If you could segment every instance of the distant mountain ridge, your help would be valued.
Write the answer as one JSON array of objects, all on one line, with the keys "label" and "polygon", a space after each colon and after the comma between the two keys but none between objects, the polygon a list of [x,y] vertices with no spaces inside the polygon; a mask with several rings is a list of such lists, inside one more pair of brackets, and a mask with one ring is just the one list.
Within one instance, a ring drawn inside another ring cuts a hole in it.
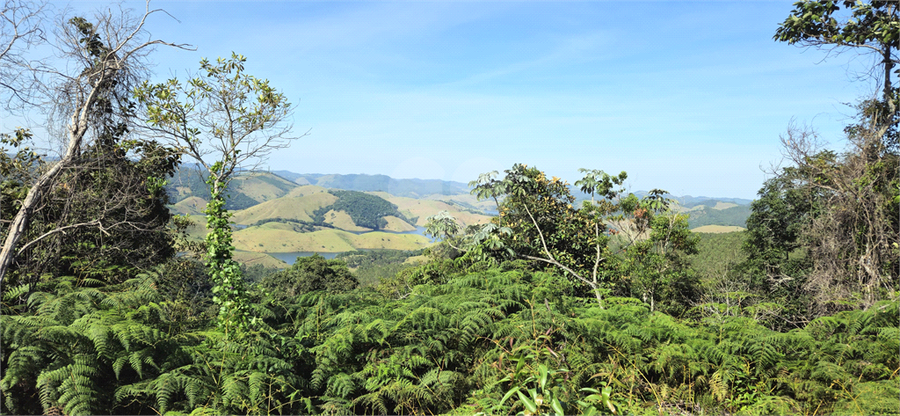
[{"label": "distant mountain ridge", "polygon": [[[394,197],[422,201],[417,204],[451,204],[444,207],[460,215],[464,211],[481,214],[496,215],[492,201],[479,201],[471,195],[467,184],[458,182],[433,179],[395,179],[385,175],[351,174],[301,174],[284,170],[268,172],[243,172],[236,176],[229,188],[226,208],[235,211],[243,210],[286,196],[299,187],[311,185],[330,190],[338,190],[379,193],[385,198]],[[746,220],[750,214],[750,200],[741,198],[694,196],[677,196],[667,193],[666,197],[675,201],[674,209],[689,214],[689,227],[694,228],[710,225],[746,227]],[[210,196],[202,175],[198,174],[195,166],[183,166],[169,182],[167,188],[176,211],[184,213],[198,213]],[[570,184],[569,188],[578,206],[591,197]],[[408,212],[408,219],[413,223],[437,212],[420,211]],[[647,191],[635,191],[637,197],[647,196]]]},{"label": "distant mountain ridge", "polygon": [[278,170],[270,172],[300,185],[310,184],[326,188],[348,190],[364,192],[386,192],[396,196],[416,198],[420,198],[430,195],[457,195],[469,193],[468,185],[464,183],[434,179],[395,179],[386,175],[350,174],[300,174],[284,170]]}]

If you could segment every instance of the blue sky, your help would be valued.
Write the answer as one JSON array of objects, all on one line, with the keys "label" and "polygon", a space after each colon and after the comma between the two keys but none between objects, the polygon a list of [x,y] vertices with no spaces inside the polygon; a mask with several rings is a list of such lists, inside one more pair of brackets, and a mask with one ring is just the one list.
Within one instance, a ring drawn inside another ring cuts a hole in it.
[{"label": "blue sky", "polygon": [[[310,134],[269,158],[268,167],[301,173],[384,174],[400,178],[435,178],[468,182],[482,172],[507,169],[515,163],[525,163],[573,182],[578,179],[578,168],[601,169],[611,173],[628,171],[631,191],[661,188],[674,194],[753,198],[766,178],[765,168],[781,160],[779,137],[791,122],[811,124],[832,147],[842,148],[842,129],[852,111],[842,104],[872,92],[873,82],[853,81],[854,74],[870,60],[849,53],[827,58],[825,52],[802,49],[771,40],[778,24],[790,13],[792,1],[745,1],[562,2],[461,1],[345,2],[265,1],[251,2],[192,1],[151,3],[179,20],[157,13],[147,25],[154,37],[197,46],[193,52],[160,48],[153,56],[157,80],[197,70],[199,59],[229,56],[233,51],[248,57],[247,70],[284,92],[295,106],[294,132]],[[72,7],[85,10],[103,3],[75,2]],[[125,5],[142,10],[144,4],[130,1]]]}]

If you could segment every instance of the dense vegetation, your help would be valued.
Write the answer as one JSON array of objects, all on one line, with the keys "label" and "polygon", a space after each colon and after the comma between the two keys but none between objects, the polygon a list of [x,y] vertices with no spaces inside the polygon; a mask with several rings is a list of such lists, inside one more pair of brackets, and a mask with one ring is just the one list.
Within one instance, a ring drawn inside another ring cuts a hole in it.
[{"label": "dense vegetation", "polygon": [[[390,269],[418,253],[371,252],[329,260],[314,255],[278,272],[236,264],[225,194],[244,157],[273,150],[284,132],[278,122],[290,110],[285,98],[266,82],[243,73],[243,56],[201,62],[202,78],[136,86],[129,56],[130,40],[105,32],[144,21],[103,14],[100,21],[69,19],[75,66],[63,88],[86,101],[60,104],[60,111],[74,110],[68,131],[74,150],[52,165],[28,150],[32,132],[22,129],[0,137],[1,230],[7,242],[0,257],[0,399],[6,414],[693,414],[900,414],[900,233],[896,86],[891,82],[892,51],[900,40],[894,2],[843,3],[863,21],[841,27],[830,15],[840,7],[831,2],[801,2],[775,35],[786,42],[831,41],[847,47],[862,42],[887,49],[885,95],[860,102],[858,119],[846,127],[850,148],[842,154],[812,146],[807,132],[791,128],[785,146],[794,163],[763,184],[743,233],[701,237],[689,231],[687,214],[677,212],[663,189],[639,195],[624,193],[626,175],[586,169],[574,186],[590,198],[578,203],[568,183],[525,164],[482,175],[470,184],[474,195],[494,203],[498,214],[490,223],[464,227],[445,211],[430,217],[426,232],[442,241],[417,257],[425,262]],[[203,243],[188,242],[183,233],[184,221],[168,214],[164,182],[183,157],[194,157],[205,169],[207,236]],[[379,227],[378,219],[397,214],[393,204],[365,193],[333,192],[356,225]],[[132,132],[133,123],[147,123],[160,133],[160,143]],[[211,136],[214,153],[196,151]],[[365,268],[385,273],[379,276],[359,274]],[[14,3],[27,13],[29,3]]]},{"label": "dense vegetation", "polygon": [[716,209],[706,206],[696,209],[690,211],[688,221],[691,228],[695,228],[707,225],[717,225],[746,227],[746,221],[749,216],[751,211],[750,206],[740,206],[729,207],[724,209]]},{"label": "dense vegetation", "polygon": [[325,213],[331,210],[346,212],[357,226],[377,230],[387,226],[387,221],[382,217],[389,216],[394,216],[402,219],[406,218],[398,211],[396,206],[378,196],[356,191],[334,190],[328,191],[339,199],[332,205],[320,208],[314,211],[314,221],[321,223],[325,221]]},{"label": "dense vegetation", "polygon": [[373,287],[378,285],[384,276],[395,276],[402,270],[415,266],[408,260],[412,258],[421,258],[424,250],[409,251],[395,250],[366,250],[340,253],[335,258],[342,261],[352,270],[361,287]]}]

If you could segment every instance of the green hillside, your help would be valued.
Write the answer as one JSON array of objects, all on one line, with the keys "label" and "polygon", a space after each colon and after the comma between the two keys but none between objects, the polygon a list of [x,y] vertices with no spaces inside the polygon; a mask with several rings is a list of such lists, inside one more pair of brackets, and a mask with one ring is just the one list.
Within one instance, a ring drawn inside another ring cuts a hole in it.
[{"label": "green hillside", "polygon": [[740,205],[732,206],[722,209],[716,209],[724,205],[719,201],[713,208],[702,204],[686,211],[690,214],[688,221],[691,228],[696,228],[708,225],[733,226],[746,227],[746,221],[749,216],[751,211],[750,206],[746,205]]},{"label": "green hillside", "polygon": [[415,225],[420,226],[424,226],[427,222],[426,218],[445,210],[466,225],[480,224],[488,222],[492,217],[464,207],[455,203],[430,199],[418,199],[394,196],[383,192],[372,192],[371,194],[380,196],[398,207],[398,210],[411,220],[415,217]]},{"label": "green hillside", "polygon": [[232,183],[229,189],[233,193],[241,194],[259,203],[278,198],[287,194],[299,185],[270,173],[246,173],[238,176]]},{"label": "green hillside", "polygon": [[257,226],[253,226],[234,232],[234,246],[239,250],[259,252],[337,252],[354,251],[358,249],[372,249],[415,250],[427,247],[431,244],[429,239],[423,236],[414,234],[398,234],[382,232],[373,232],[362,234],[356,234],[342,230],[321,228],[308,233],[301,225],[286,223],[271,222]]},{"label": "green hillside", "polygon": [[337,199],[330,207],[323,207],[316,210],[314,217],[315,222],[325,222],[324,214],[330,209],[336,211],[342,211],[348,214],[356,226],[376,230],[382,229],[388,224],[384,216],[405,217],[397,210],[397,206],[379,196],[355,191],[329,190],[330,194],[334,195]]},{"label": "green hillside", "polygon": [[263,220],[275,218],[281,218],[309,222],[313,222],[316,210],[330,207],[338,198],[328,193],[315,193],[303,196],[287,196],[268,201],[243,210],[236,211],[231,219],[238,224],[250,225]]},{"label": "green hillside", "polygon": [[[226,208],[230,210],[240,210],[286,195],[299,185],[276,175],[264,172],[245,172],[236,176],[229,186],[226,202]],[[185,199],[194,198],[209,200],[209,191],[205,182],[207,174],[192,167],[182,167],[169,179],[166,189],[172,203],[177,204]]]}]

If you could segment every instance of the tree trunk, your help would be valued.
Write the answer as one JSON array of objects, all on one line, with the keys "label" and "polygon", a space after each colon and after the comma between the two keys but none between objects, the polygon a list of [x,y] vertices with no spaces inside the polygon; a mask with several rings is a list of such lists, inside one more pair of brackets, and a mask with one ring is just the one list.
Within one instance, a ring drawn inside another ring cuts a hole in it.
[{"label": "tree trunk", "polygon": [[884,100],[893,113],[894,107],[892,97],[892,91],[891,72],[893,68],[893,62],[891,58],[891,48],[889,45],[885,45],[884,53],[883,57],[884,61]]},{"label": "tree trunk", "polygon": [[10,227],[0,254],[0,286],[1,288],[6,274],[17,254],[17,248],[22,237],[27,232],[33,209],[42,201],[43,197],[52,187],[54,180],[62,170],[70,165],[81,147],[84,136],[87,130],[87,113],[97,96],[99,87],[95,84],[84,103],[73,113],[68,130],[69,140],[66,153],[52,168],[42,175],[30,189]]}]

